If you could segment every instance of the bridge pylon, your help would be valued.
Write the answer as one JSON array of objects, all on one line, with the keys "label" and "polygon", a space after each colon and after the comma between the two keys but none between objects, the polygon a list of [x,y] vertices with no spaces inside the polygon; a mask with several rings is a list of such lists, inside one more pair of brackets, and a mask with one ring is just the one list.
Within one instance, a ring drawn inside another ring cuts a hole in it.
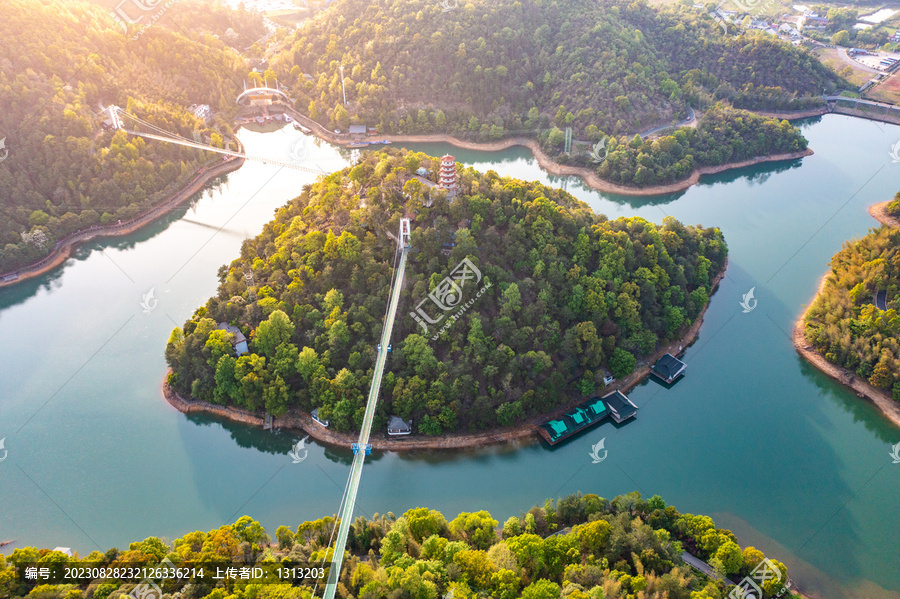
[{"label": "bridge pylon", "polygon": [[401,249],[406,249],[411,247],[410,230],[410,219],[404,218],[400,220],[400,230],[398,238],[400,242]]}]

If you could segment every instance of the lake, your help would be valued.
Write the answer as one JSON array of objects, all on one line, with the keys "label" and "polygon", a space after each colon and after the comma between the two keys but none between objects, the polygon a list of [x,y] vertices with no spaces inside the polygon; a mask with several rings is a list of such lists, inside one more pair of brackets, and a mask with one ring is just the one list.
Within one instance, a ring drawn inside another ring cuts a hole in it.
[{"label": "lake", "polygon": [[[459,150],[443,144],[417,144],[414,148],[437,156],[448,152],[477,169],[560,186],[610,218],[636,215],[658,223],[668,214],[686,223],[721,227],[730,249],[728,273],[713,297],[697,342],[687,350],[688,375],[671,389],[646,381],[629,395],[640,408],[636,420],[619,427],[607,423],[551,451],[537,442],[460,452],[376,453],[362,476],[358,506],[364,516],[428,505],[451,518],[461,511],[489,510],[499,522],[549,498],[580,491],[609,498],[638,489],[646,498],[657,493],[682,512],[709,514],[719,526],[734,530],[742,546],[753,545],[787,564],[792,576],[809,595],[831,598],[900,598],[900,464],[891,464],[890,447],[900,441],[900,432],[868,404],[809,366],[794,351],[789,335],[836,251],[877,224],[867,213],[867,206],[891,198],[900,187],[900,164],[891,163],[890,148],[900,137],[900,127],[829,114],[800,124],[816,154],[801,160],[751,167],[707,177],[686,192],[654,197],[623,197],[591,191],[577,179],[547,176],[524,147],[492,153]],[[0,466],[0,540],[18,539],[12,546],[71,547],[84,554],[156,535],[171,540],[196,529],[211,530],[248,513],[270,530],[336,513],[348,473],[351,451],[308,443],[309,458],[295,465],[286,453],[302,435],[286,432],[271,433],[205,416],[184,416],[166,403],[159,390],[166,368],[163,353],[168,334],[216,291],[218,269],[238,256],[242,240],[254,234],[315,175],[249,161],[175,213],[131,236],[95,241],[79,248],[61,269],[0,292],[0,435],[9,453]],[[241,131],[248,153],[285,156],[301,134],[289,128],[265,132]],[[330,171],[345,164],[348,153],[317,142],[303,152],[309,163]],[[604,437],[607,460],[595,465],[587,453]],[[758,307],[745,314],[738,302],[753,287]]]}]

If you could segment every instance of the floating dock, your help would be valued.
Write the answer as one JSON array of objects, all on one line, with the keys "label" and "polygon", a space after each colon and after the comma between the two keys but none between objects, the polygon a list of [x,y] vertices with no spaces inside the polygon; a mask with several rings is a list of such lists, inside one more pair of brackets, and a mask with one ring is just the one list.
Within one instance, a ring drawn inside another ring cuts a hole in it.
[{"label": "floating dock", "polygon": [[617,390],[602,397],[596,396],[566,412],[560,418],[550,419],[538,427],[538,433],[549,445],[555,445],[568,438],[582,431],[590,428],[607,418],[612,418],[615,422],[620,423],[634,416],[638,408],[625,395]]}]

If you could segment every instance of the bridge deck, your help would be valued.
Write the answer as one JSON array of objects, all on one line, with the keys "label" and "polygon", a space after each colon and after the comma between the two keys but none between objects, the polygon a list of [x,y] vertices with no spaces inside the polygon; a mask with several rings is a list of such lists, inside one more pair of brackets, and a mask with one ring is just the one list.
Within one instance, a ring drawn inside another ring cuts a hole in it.
[{"label": "bridge deck", "polygon": [[[405,266],[407,257],[407,247],[402,247],[399,263],[381,339],[382,351],[378,352],[364,418],[359,437],[358,444],[363,447],[368,444],[387,356],[390,339],[404,279]],[[363,450],[354,455],[351,470],[346,499],[339,517],[340,521],[329,578],[323,595],[324,599],[333,599],[335,595],[345,548],[351,524],[362,471],[366,456]]]}]

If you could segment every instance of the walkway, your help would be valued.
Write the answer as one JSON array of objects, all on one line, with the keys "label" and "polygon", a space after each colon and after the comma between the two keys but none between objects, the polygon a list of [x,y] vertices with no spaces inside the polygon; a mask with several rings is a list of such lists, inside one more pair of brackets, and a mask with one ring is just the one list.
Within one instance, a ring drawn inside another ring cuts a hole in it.
[{"label": "walkway", "polygon": [[324,170],[315,168],[301,166],[297,164],[263,156],[252,155],[186,140],[173,138],[130,130],[121,129],[129,134],[151,139],[158,140],[226,155],[236,157],[252,160],[314,174],[327,174]]},{"label": "walkway", "polygon": [[348,536],[351,524],[362,471],[366,456],[365,448],[368,445],[384,369],[390,344],[390,338],[403,285],[408,245],[408,234],[403,236],[403,224],[401,224],[400,247],[401,254],[392,290],[388,311],[385,320],[380,345],[381,349],[378,353],[363,422],[358,441],[358,449],[354,455],[345,498],[339,517],[340,521],[329,577],[323,597],[327,599],[334,599]]}]

